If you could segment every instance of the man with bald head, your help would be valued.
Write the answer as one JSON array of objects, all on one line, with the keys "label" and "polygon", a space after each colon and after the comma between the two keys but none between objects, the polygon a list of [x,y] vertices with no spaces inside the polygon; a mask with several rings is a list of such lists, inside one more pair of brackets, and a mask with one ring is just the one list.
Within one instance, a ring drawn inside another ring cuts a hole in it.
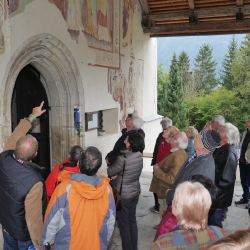
[{"label": "man with bald head", "polygon": [[27,250],[29,246],[33,244],[37,249],[41,248],[40,244],[42,237],[43,221],[43,217],[46,207],[46,192],[43,178],[40,174],[41,168],[33,162],[32,164],[32,159],[37,156],[38,142],[34,137],[26,133],[31,129],[33,121],[47,110],[42,110],[43,102],[37,107],[35,107],[29,117],[22,119],[10,137],[8,138],[3,151],[0,155],[0,223],[2,227],[4,242],[4,249],[9,250]]}]

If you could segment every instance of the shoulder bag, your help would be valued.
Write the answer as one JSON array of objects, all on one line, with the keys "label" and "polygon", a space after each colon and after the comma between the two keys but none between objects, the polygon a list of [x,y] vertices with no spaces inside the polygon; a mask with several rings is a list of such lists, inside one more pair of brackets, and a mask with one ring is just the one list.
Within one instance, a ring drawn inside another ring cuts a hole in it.
[{"label": "shoulder bag", "polygon": [[116,211],[121,211],[122,207],[121,200],[121,196],[123,181],[124,172],[125,168],[126,161],[126,157],[124,154],[124,162],[122,175],[122,179],[120,188],[119,193],[115,195],[114,200],[115,198]]}]

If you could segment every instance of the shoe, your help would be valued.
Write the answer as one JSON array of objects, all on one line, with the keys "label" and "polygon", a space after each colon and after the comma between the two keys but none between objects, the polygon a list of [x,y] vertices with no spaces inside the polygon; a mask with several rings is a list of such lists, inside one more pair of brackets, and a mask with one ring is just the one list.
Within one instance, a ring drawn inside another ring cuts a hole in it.
[{"label": "shoe", "polygon": [[157,230],[159,225],[154,226],[153,228]]},{"label": "shoe", "polygon": [[250,203],[246,205],[246,209],[250,209]]},{"label": "shoe", "polygon": [[152,206],[151,208],[150,206],[150,211],[154,213],[158,213],[159,215],[159,211],[156,210],[154,206]]},{"label": "shoe", "polygon": [[238,204],[248,204],[249,201],[247,201],[242,198],[243,199],[238,200],[240,201],[235,201],[236,206]]}]

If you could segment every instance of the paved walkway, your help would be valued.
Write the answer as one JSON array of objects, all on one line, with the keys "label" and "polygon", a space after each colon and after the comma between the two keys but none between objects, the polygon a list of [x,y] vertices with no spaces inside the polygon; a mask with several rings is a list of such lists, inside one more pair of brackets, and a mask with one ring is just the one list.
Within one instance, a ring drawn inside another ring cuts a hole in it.
[{"label": "paved walkway", "polygon": [[[150,212],[149,208],[154,204],[154,201],[152,193],[148,191],[152,176],[152,172],[142,172],[140,180],[142,192],[140,196],[139,202],[137,206],[137,219],[138,227],[139,241],[138,250],[149,250],[154,238],[156,232],[153,228],[153,226],[158,224],[160,220],[159,215],[154,213]],[[232,232],[241,229],[245,229],[249,227],[249,217],[247,209],[245,209],[245,205],[238,206],[236,207],[233,201],[233,205],[229,209],[227,216],[227,218],[223,223],[224,228]],[[109,247],[109,250],[122,250],[120,236],[118,227],[116,226],[113,236],[112,242]],[[240,200],[242,193],[242,189],[239,181],[237,181],[235,187],[234,196],[234,200]],[[2,250],[3,242],[2,235],[0,232],[0,250]]]}]

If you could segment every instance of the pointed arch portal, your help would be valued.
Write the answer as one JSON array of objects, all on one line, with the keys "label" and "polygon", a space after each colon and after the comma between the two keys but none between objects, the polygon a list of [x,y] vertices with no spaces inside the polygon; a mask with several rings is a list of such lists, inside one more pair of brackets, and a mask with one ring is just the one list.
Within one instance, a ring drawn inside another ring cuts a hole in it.
[{"label": "pointed arch portal", "polygon": [[50,133],[51,163],[54,166],[62,161],[62,159],[67,157],[70,147],[77,144],[84,146],[84,138],[79,138],[74,128],[74,104],[81,104],[81,118],[82,124],[85,124],[84,119],[84,93],[83,86],[79,70],[73,57],[70,52],[62,42],[51,34],[39,34],[28,39],[15,51],[5,71],[4,78],[2,86],[3,96],[1,108],[2,122],[1,137],[4,143],[11,132],[11,100],[16,80],[20,72],[26,65],[30,64],[41,74],[42,80],[47,96],[50,110],[48,110],[50,119],[49,122]]}]

